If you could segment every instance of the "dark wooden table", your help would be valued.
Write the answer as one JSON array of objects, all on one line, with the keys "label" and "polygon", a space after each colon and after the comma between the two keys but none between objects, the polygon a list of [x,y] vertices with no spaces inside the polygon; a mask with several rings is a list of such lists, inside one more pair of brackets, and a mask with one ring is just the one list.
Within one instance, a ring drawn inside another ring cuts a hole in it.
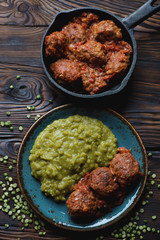
[{"label": "dark wooden table", "polygon": [[[134,11],[143,4],[146,0],[132,1],[120,0],[88,1],[82,0],[78,1],[52,0],[1,0],[0,3],[0,122],[11,121],[14,129],[12,131],[7,127],[0,126],[0,159],[8,155],[7,165],[0,161],[0,181],[5,182],[4,173],[6,173],[13,178],[12,182],[17,182],[16,171],[16,164],[11,161],[17,159],[18,150],[23,137],[29,128],[35,121],[37,114],[42,115],[56,106],[70,102],[75,102],[75,100],[61,93],[57,92],[55,88],[49,84],[43,70],[40,57],[40,49],[41,41],[43,34],[57,12],[75,7],[90,6],[100,7],[107,10],[121,17],[126,16]],[[126,89],[115,98],[108,98],[88,103],[91,104],[100,104],[114,109],[128,119],[138,132],[142,139],[148,153],[153,153],[148,158],[149,170],[156,175],[156,183],[148,188],[154,192],[146,206],[141,206],[141,200],[131,214],[143,207],[146,211],[140,215],[138,225],[143,225],[143,219],[148,219],[148,226],[157,230],[160,228],[160,190],[157,186],[160,182],[160,30],[160,14],[157,13],[135,28],[134,34],[137,41],[138,49],[138,60],[134,72]],[[39,236],[32,223],[23,230],[21,221],[15,220],[5,212],[0,210],[0,239],[36,239],[59,240],[80,239],[93,240],[102,234],[105,239],[111,240],[115,238],[110,236],[110,232],[114,229],[118,229],[119,225],[115,225],[112,229],[104,229],[104,231],[87,234],[82,234],[66,232],[60,230],[46,223],[46,236]],[[149,232],[142,234],[146,240],[151,239],[153,240],[160,239],[160,234]],[[35,106],[35,110],[28,111],[26,106]],[[130,221],[130,216],[125,217],[123,225]],[[0,186],[0,199],[3,194],[2,186]],[[16,78],[17,74],[22,76],[18,81]],[[153,215],[157,216],[156,220],[151,219]],[[30,119],[25,116],[28,114],[32,115]],[[42,97],[39,99],[35,98],[38,94]],[[49,103],[49,99],[53,99],[53,103]],[[7,116],[6,112],[10,112],[11,116]],[[22,131],[19,130],[19,126],[23,127]],[[11,164],[13,169],[8,170]],[[13,84],[13,89],[9,88]],[[4,205],[1,200],[0,205]],[[5,224],[10,224],[6,228]],[[140,238],[136,236],[136,240]]]}]

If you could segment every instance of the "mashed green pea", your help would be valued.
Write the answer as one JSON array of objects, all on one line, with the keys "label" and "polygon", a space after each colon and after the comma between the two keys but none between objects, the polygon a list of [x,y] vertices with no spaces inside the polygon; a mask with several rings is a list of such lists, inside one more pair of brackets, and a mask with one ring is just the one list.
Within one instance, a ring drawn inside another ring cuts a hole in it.
[{"label": "mashed green pea", "polygon": [[47,195],[51,195],[55,201],[65,201],[66,195],[72,191],[72,186],[86,173],[100,166],[107,166],[117,151],[117,140],[109,128],[100,121],[86,116],[75,115],[64,119],[55,120],[52,124],[48,125],[38,136],[31,151],[30,157],[29,158],[33,176],[41,181],[41,190]]}]

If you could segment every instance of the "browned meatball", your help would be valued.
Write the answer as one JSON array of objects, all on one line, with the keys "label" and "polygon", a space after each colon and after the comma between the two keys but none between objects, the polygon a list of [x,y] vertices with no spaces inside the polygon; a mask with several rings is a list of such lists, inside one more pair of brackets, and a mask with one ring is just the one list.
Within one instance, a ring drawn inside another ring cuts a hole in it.
[{"label": "browned meatball", "polygon": [[108,81],[109,81],[111,77],[109,74],[108,76],[104,73],[102,69],[98,68],[92,68],[87,66],[86,68],[85,65],[83,69],[82,67],[82,71],[81,73],[82,77],[82,81],[83,87],[85,91],[91,94],[95,94],[101,92],[106,89],[106,88],[108,85]]},{"label": "browned meatball", "polygon": [[91,26],[91,30],[93,39],[94,39],[103,43],[107,40],[114,40],[121,39],[122,37],[121,29],[117,27],[113,21],[109,20],[104,20],[97,23],[96,23]]},{"label": "browned meatball", "polygon": [[82,185],[84,186],[72,192],[67,200],[66,204],[67,204],[69,214],[73,217],[83,217],[81,216],[91,217],[95,215],[97,210],[97,206],[96,199],[94,196],[92,191],[90,191],[89,187],[86,185]]},{"label": "browned meatball", "polygon": [[90,175],[89,182],[88,182],[91,188],[98,194],[102,197],[110,197],[118,191],[119,187],[118,183],[114,180],[116,180],[114,176],[112,174],[109,168],[107,167],[99,167],[91,172]]},{"label": "browned meatball", "polygon": [[132,53],[132,48],[130,44],[124,41],[118,41],[116,47],[115,46],[115,51],[123,51],[121,52],[126,53],[124,54],[130,56]]},{"label": "browned meatball", "polygon": [[87,41],[87,42],[83,44],[84,43],[70,44],[68,47],[70,51],[75,57],[76,58],[81,61],[85,61],[85,62],[93,64],[100,65],[104,64],[107,60],[105,52],[103,48],[103,46],[100,42],[94,41]]},{"label": "browned meatball", "polygon": [[122,148],[118,148],[119,153],[115,155],[115,156],[110,163],[110,169],[112,174],[116,177],[116,181],[120,184],[122,188],[126,187],[126,186],[130,185],[134,182],[141,176],[144,174],[140,171],[138,160],[137,162],[129,150],[124,147],[120,147]]},{"label": "browned meatball", "polygon": [[86,13],[88,12],[85,12],[80,15],[81,16],[75,17],[73,18],[73,22],[75,22],[79,24],[81,24],[85,27],[87,28],[88,27],[92,24],[98,22],[99,22],[99,16],[94,14],[90,12]]},{"label": "browned meatball", "polygon": [[81,184],[79,188],[72,192],[66,202],[68,208],[68,212],[72,217],[77,218],[77,217],[80,218],[84,217],[89,218],[94,217],[98,217],[103,215],[108,206],[106,202],[97,198],[95,194],[90,189],[88,185],[82,184]]},{"label": "browned meatball", "polygon": [[132,51],[132,48],[130,44],[124,41],[106,41],[103,45],[103,46],[107,53],[110,52],[112,53],[113,51],[115,52],[119,52],[120,50],[126,55],[131,55]]},{"label": "browned meatball", "polygon": [[81,76],[80,69],[80,65],[77,61],[73,61],[66,59],[60,59],[53,63],[52,63],[50,67],[54,74],[55,78],[59,83],[64,84],[68,83],[73,84],[78,81],[80,80]]},{"label": "browned meatball", "polygon": [[48,36],[46,36],[45,41],[46,48],[45,50],[46,52],[46,56],[50,55],[51,56],[58,57],[56,58],[63,56],[64,54],[64,47],[66,40],[65,35],[61,32],[54,32]]},{"label": "browned meatball", "polygon": [[115,52],[111,53],[111,55],[107,63],[105,68],[106,72],[106,74],[111,76],[111,77],[115,76],[113,77],[118,77],[122,75],[123,73],[124,75],[124,73],[127,68],[129,64],[129,56],[125,55],[126,54],[122,51],[118,51],[120,52]]},{"label": "browned meatball", "polygon": [[69,24],[63,27],[62,30],[62,31],[65,36],[65,39],[66,37],[68,43],[75,43],[77,42],[86,40],[85,28],[81,25],[76,23],[69,23]]},{"label": "browned meatball", "polygon": [[103,44],[103,47],[107,53],[110,52],[111,52],[111,53],[115,51],[117,45],[117,41],[112,40],[108,40],[104,42],[106,43]]}]

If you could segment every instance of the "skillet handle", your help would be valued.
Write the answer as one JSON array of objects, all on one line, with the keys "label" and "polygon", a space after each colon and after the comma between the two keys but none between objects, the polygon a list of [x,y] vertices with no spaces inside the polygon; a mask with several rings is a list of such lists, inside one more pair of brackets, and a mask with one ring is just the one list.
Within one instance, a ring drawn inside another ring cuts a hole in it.
[{"label": "skillet handle", "polygon": [[146,19],[151,16],[159,10],[160,10],[160,3],[159,5],[153,6],[151,5],[157,0],[149,0],[138,9],[134,12],[128,16],[122,19],[122,21],[127,28],[130,29],[134,28],[136,26],[142,22]]}]

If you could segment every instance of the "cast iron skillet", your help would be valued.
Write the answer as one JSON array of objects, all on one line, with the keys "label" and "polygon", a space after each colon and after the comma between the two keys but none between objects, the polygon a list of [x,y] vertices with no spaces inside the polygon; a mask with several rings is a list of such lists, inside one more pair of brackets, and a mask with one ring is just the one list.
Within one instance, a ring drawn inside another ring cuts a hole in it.
[{"label": "cast iron skillet", "polygon": [[[101,9],[88,7],[71,9],[71,10],[61,12],[56,15],[43,37],[41,47],[41,58],[43,67],[47,76],[51,83],[55,85],[59,89],[64,92],[72,96],[87,99],[97,98],[111,95],[115,94],[119,92],[126,86],[135,66],[137,57],[137,47],[135,39],[133,33],[133,28],[140,23],[155,13],[160,9],[160,5],[153,6],[153,3],[157,0],[148,0],[147,2],[134,12],[128,16],[122,19],[107,11]],[[45,37],[55,31],[60,31],[64,25],[68,24],[74,17],[79,15],[84,12],[91,12],[97,14],[100,18],[100,20],[108,19],[109,20],[113,20],[117,26],[118,26],[122,29],[123,39],[131,44],[133,51],[131,62],[130,66],[125,76],[113,86],[104,92],[93,95],[77,93],[67,89],[60,85],[54,80],[53,75],[50,70],[50,63],[54,61],[45,56],[45,47],[44,43]]]}]

